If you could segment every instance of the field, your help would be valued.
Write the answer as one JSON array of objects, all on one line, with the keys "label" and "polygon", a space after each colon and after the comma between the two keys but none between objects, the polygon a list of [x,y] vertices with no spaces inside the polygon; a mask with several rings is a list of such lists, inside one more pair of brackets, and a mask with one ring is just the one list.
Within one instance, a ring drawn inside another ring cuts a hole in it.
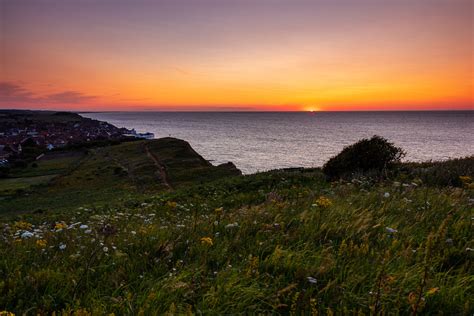
[{"label": "field", "polygon": [[[14,313],[49,314],[53,312],[80,315],[122,314],[137,315],[176,314],[284,314],[341,315],[434,314],[471,315],[474,310],[473,271],[473,195],[472,174],[464,174],[458,187],[436,183],[430,175],[452,177],[456,165],[462,165],[461,171],[472,172],[472,158],[451,163],[404,167],[394,178],[376,181],[362,177],[348,181],[328,182],[318,169],[281,170],[246,176],[236,176],[188,185],[193,173],[173,173],[172,162],[181,157],[175,152],[167,156],[163,152],[160,161],[170,164],[169,187],[141,194],[129,193],[126,199],[93,206],[78,204],[73,208],[36,214],[30,212],[7,215],[0,224],[3,239],[0,245],[0,308]],[[123,168],[140,171],[143,162],[130,160]],[[78,183],[87,183],[87,170],[83,169]],[[93,160],[86,163],[89,171],[98,169]],[[108,150],[99,153],[95,157],[106,157]]]}]

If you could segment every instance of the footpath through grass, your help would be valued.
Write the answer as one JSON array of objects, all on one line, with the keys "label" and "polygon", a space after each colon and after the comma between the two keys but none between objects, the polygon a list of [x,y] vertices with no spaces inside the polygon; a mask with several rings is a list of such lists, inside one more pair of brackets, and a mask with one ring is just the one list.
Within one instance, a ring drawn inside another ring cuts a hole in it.
[{"label": "footpath through grass", "polygon": [[473,192],[467,181],[463,188],[429,187],[418,181],[372,183],[364,180],[328,183],[318,170],[272,172],[231,178],[152,195],[142,199],[131,199],[119,206],[91,208],[77,208],[71,212],[50,212],[43,214],[23,214],[0,222],[0,309],[17,313],[48,314],[54,311],[78,315],[114,313],[118,315],[193,314],[322,314],[427,314],[472,315],[473,310]]}]

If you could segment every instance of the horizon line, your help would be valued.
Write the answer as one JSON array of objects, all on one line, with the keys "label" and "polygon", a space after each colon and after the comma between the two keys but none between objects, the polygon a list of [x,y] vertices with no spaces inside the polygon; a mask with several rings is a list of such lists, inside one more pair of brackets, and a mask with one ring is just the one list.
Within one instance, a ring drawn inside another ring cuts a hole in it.
[{"label": "horizon line", "polygon": [[142,109],[136,110],[70,110],[66,109],[62,110],[50,109],[26,109],[4,108],[0,108],[0,111],[26,111],[49,112],[66,112],[82,114],[83,113],[108,113],[139,112],[148,113],[152,112],[163,113],[205,113],[327,113],[360,112],[469,112],[474,111],[474,109],[400,109],[402,110],[393,109],[355,110],[283,110],[154,110],[146,110]]}]

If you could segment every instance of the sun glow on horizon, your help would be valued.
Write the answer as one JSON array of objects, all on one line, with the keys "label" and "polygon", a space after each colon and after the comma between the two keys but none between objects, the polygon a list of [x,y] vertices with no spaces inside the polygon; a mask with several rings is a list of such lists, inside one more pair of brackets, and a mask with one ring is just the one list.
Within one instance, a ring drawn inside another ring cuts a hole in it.
[{"label": "sun glow on horizon", "polygon": [[304,111],[312,113],[320,111],[320,109],[318,107],[314,106],[308,106],[304,108]]}]

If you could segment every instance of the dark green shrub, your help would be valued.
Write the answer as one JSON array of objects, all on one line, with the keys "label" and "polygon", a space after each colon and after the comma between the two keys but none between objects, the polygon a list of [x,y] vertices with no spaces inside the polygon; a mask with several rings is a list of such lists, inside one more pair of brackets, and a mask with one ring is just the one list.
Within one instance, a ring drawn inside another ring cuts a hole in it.
[{"label": "dark green shrub", "polygon": [[400,148],[396,147],[384,138],[376,135],[369,139],[363,139],[354,144],[346,147],[337,155],[331,158],[323,167],[323,172],[328,178],[332,180],[349,176],[355,173],[365,173],[369,172],[377,174],[390,167],[395,163],[399,162],[401,158],[405,155],[404,151]]}]

